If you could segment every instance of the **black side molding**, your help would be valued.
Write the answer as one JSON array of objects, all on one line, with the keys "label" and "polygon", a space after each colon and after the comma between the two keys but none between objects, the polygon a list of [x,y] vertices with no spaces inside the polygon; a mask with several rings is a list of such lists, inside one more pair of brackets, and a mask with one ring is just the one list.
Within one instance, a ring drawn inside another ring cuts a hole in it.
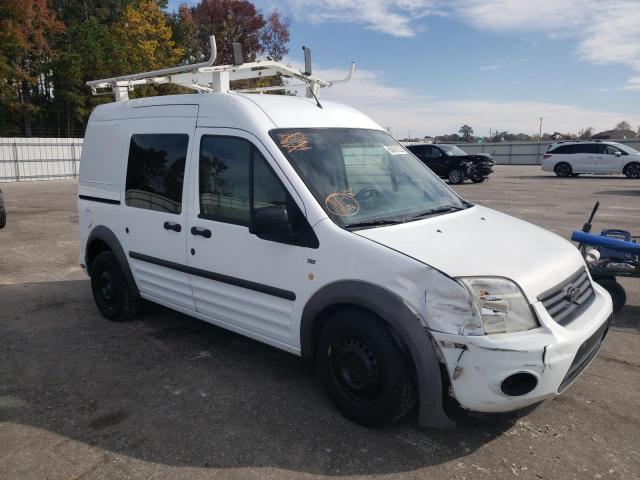
[{"label": "black side molding", "polygon": [[135,252],[129,250],[129,256],[134,259],[161,266],[185,273],[232,285],[270,295],[292,301],[296,300],[296,296],[294,292],[263,284],[200,269],[176,263]]},{"label": "black side molding", "polygon": [[96,202],[116,205],[120,205],[122,203],[118,200],[111,199],[105,198],[92,196],[84,195],[79,195],[79,198],[84,200]]}]

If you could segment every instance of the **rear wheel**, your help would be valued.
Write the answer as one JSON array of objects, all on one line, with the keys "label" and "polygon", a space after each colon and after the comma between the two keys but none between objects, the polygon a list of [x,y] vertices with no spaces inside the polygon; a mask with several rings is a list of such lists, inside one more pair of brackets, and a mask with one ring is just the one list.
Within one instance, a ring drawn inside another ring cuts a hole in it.
[{"label": "rear wheel", "polygon": [[568,177],[572,176],[573,173],[571,165],[565,162],[560,162],[555,166],[554,171],[558,177]]},{"label": "rear wheel", "polygon": [[613,304],[613,311],[618,312],[626,303],[626,293],[623,287],[617,282],[615,278],[600,278],[595,281],[601,286],[606,289],[609,294],[611,295]]},{"label": "rear wheel", "polygon": [[120,266],[114,254],[110,251],[104,251],[97,255],[91,265],[91,283],[93,296],[98,308],[104,317],[113,321],[122,321],[133,317],[137,311],[137,297],[135,293],[131,291]]},{"label": "rear wheel", "polygon": [[636,162],[633,162],[626,166],[624,170],[625,175],[629,178],[635,179],[639,179],[640,177],[640,163]]},{"label": "rear wheel", "polygon": [[460,184],[464,182],[464,173],[461,169],[455,168],[450,171],[448,175],[448,179],[451,184]]},{"label": "rear wheel", "polygon": [[6,224],[6,211],[4,210],[3,209],[0,213],[0,228],[4,228]]},{"label": "rear wheel", "polygon": [[318,343],[317,354],[317,364],[319,372],[328,393],[340,411],[349,418],[363,425],[373,427],[395,422],[405,415],[413,406],[416,396],[411,367],[407,357],[400,348],[383,322],[374,315],[356,308],[345,308],[333,315],[323,327]]}]

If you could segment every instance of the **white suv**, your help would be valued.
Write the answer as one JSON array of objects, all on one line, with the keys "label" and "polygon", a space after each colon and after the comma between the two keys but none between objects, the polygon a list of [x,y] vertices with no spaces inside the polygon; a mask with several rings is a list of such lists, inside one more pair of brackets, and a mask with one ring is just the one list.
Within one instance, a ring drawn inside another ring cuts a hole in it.
[{"label": "white suv", "polygon": [[238,94],[233,92],[137,99],[98,106],[90,116],[82,154],[79,185],[80,261],[90,276],[94,298],[101,313],[110,320],[121,321],[135,315],[139,297],[315,361],[331,398],[345,415],[367,426],[395,422],[418,401],[421,425],[442,426],[452,425],[443,408],[443,392],[470,411],[506,413],[558,395],[583,371],[596,354],[607,331],[612,310],[611,296],[591,280],[579,251],[571,243],[539,227],[463,200],[374,121],[356,110],[337,104],[287,96]]},{"label": "white suv", "polygon": [[555,172],[557,176],[563,177],[576,176],[580,174],[625,174],[628,178],[640,179],[640,152],[626,145],[614,142],[595,141],[587,142],[560,142],[550,145],[546,153],[543,157],[542,169],[546,171]]}]

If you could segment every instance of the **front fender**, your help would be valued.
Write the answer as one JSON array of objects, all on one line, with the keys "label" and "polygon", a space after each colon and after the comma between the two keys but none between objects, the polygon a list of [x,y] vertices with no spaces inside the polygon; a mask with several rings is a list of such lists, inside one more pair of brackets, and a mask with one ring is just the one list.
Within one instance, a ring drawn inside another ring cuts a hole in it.
[{"label": "front fender", "polygon": [[418,385],[420,410],[419,425],[440,428],[450,428],[456,425],[444,412],[442,400],[442,389],[443,383],[437,358],[430,333],[419,316],[396,294],[377,285],[363,281],[350,280],[337,282],[327,285],[313,295],[304,308],[301,321],[301,347],[303,357],[313,358],[316,338],[322,321],[323,313],[339,305],[355,305],[371,311],[387,322],[400,345],[407,349],[414,363]]}]

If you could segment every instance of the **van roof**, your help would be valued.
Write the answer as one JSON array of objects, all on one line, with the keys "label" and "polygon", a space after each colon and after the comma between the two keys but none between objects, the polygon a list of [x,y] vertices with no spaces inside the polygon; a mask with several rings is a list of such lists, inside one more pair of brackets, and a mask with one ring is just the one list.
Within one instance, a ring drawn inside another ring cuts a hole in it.
[{"label": "van roof", "polygon": [[[198,126],[209,127],[228,127],[248,129],[252,126],[256,128],[269,130],[275,128],[362,128],[383,130],[381,126],[359,111],[345,105],[328,101],[322,101],[322,108],[318,107],[314,99],[285,95],[257,94],[228,93],[187,94],[149,97],[105,104],[96,107],[89,121],[94,122],[151,116],[191,116],[180,112],[181,105],[198,105]],[[158,107],[156,114],[152,115],[148,107]]]}]

